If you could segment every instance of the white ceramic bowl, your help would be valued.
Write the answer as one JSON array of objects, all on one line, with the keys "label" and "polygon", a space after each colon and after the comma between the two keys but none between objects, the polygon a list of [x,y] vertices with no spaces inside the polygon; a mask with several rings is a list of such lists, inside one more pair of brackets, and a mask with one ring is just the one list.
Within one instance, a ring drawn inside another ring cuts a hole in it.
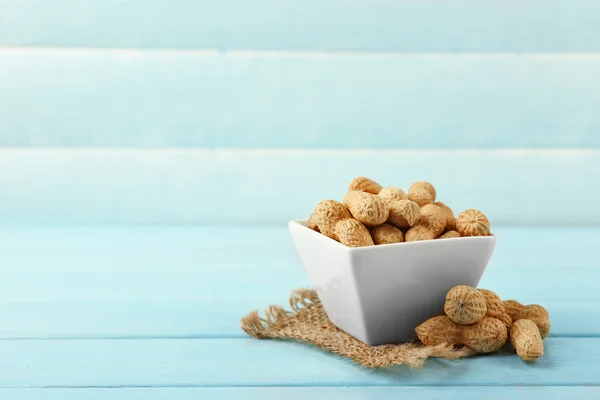
[{"label": "white ceramic bowl", "polygon": [[495,236],[454,238],[353,248],[347,247],[307,227],[307,219],[290,221],[289,228],[299,254],[329,318],[336,326],[368,345],[388,344],[415,339],[415,327],[430,317],[443,314],[443,307],[447,291],[454,286],[461,284],[476,287],[493,253],[497,240]]}]

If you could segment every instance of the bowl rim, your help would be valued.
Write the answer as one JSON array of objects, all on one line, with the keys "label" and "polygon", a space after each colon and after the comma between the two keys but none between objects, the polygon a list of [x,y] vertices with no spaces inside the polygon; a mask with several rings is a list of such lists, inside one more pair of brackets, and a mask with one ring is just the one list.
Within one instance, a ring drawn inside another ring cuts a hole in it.
[{"label": "bowl rim", "polygon": [[474,241],[480,241],[484,242],[486,241],[497,242],[498,238],[494,233],[489,236],[474,236],[454,238],[448,238],[441,240],[434,239],[409,242],[403,242],[370,246],[358,247],[348,247],[333,239],[327,236],[308,228],[308,218],[301,218],[289,221],[288,226],[297,225],[318,236],[320,240],[324,240],[333,245],[338,246],[351,252],[361,252],[376,251],[382,248],[387,248],[403,246],[431,246],[435,243],[445,243],[458,240],[463,241],[467,240]]}]

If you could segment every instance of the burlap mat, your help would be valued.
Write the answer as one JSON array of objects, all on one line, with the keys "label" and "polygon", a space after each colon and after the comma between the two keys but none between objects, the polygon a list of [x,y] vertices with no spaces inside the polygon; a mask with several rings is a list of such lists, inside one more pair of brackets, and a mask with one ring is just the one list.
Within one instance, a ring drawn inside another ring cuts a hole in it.
[{"label": "burlap mat", "polygon": [[441,345],[433,347],[424,346],[419,342],[410,342],[391,345],[368,346],[334,326],[327,317],[315,291],[307,289],[298,289],[292,292],[289,301],[292,311],[287,311],[282,307],[273,304],[266,309],[264,318],[260,317],[257,311],[253,311],[240,321],[242,329],[250,335],[259,339],[292,339],[314,345],[325,350],[347,358],[367,368],[381,368],[405,364],[415,368],[421,367],[428,358],[433,357],[448,359],[456,359],[473,355],[472,351],[466,348],[457,349],[448,345]]}]

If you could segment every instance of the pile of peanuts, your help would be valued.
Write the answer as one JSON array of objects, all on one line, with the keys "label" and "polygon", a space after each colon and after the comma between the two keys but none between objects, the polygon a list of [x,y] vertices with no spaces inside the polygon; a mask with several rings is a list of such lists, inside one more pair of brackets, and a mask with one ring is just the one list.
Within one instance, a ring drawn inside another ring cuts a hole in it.
[{"label": "pile of peanuts", "polygon": [[484,289],[477,289],[463,285],[452,288],[447,294],[444,309],[446,315],[434,317],[424,322],[416,328],[417,336],[422,343],[428,346],[433,346],[441,344],[463,345],[478,353],[490,353],[498,350],[507,342],[509,337],[511,342],[517,353],[524,361],[531,362],[542,356],[544,351],[543,340],[548,334],[551,326],[548,311],[539,305],[523,305],[515,300],[502,301],[498,295],[491,291]]},{"label": "pile of peanuts", "polygon": [[490,236],[490,224],[486,216],[478,210],[470,209],[461,212],[456,218],[451,208],[436,199],[436,191],[432,184],[422,181],[413,183],[407,193],[397,187],[384,187],[366,177],[356,177],[350,184],[346,195],[342,203],[335,200],[324,200],[316,206],[308,222],[308,227],[321,233],[349,247],[356,247],[436,239],[455,238],[465,236]]}]

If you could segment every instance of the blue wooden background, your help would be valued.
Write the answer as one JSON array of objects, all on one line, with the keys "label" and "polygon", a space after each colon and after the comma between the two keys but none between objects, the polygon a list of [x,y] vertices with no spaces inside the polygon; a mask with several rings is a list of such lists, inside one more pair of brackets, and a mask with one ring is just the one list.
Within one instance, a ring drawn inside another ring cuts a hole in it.
[{"label": "blue wooden background", "polygon": [[[0,354],[0,398],[15,399],[72,399],[313,398],[346,399],[415,397],[506,398],[599,398],[600,314],[598,244],[600,240],[600,8],[598,1],[352,0],[221,0],[4,0],[0,2]],[[441,199],[457,211],[474,206],[487,213],[501,242],[481,284],[505,297],[544,304],[551,312],[553,327],[543,359],[531,366],[508,354],[455,362],[431,362],[420,372],[400,368],[385,372],[364,371],[343,360],[300,345],[249,340],[239,328],[239,318],[253,308],[284,302],[291,289],[309,284],[286,231],[286,221],[305,216],[323,198],[341,198],[350,179],[359,174],[406,188],[416,179],[434,182]]]}]

